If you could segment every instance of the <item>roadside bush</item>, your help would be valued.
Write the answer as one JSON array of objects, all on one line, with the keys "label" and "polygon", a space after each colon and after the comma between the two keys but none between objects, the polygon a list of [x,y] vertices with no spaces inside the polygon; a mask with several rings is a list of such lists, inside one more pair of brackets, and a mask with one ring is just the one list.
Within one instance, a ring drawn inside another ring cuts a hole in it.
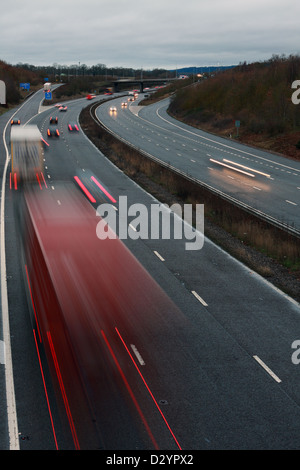
[{"label": "roadside bush", "polygon": [[285,132],[300,129],[300,106],[295,106],[291,100],[291,87],[292,81],[295,77],[300,78],[300,57],[296,56],[285,57],[273,56],[270,60],[262,63],[245,64],[220,72],[214,77],[181,90],[174,95],[169,109],[171,114],[181,117],[189,116],[194,122],[197,118],[199,123],[209,120],[209,114],[212,113],[218,116],[218,120],[214,120],[214,124],[218,129],[227,124],[225,119],[240,119],[242,124],[243,132],[264,133],[273,136]]}]

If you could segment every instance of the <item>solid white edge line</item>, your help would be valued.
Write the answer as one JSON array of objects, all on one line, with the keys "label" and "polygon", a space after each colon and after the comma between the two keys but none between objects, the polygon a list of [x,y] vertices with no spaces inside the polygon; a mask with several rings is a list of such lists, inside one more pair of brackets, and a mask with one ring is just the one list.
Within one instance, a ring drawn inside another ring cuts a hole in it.
[{"label": "solid white edge line", "polygon": [[[166,107],[166,103],[162,103],[156,110],[156,115],[161,119],[165,121],[169,124],[182,130],[190,134],[194,135],[198,138],[212,142],[213,144],[217,144],[223,147],[226,147],[230,149],[234,150],[234,152],[239,152],[248,155],[252,156],[261,160],[263,160],[273,164],[275,164],[275,162],[264,157],[248,152],[223,143],[218,141],[218,140],[210,138],[200,135],[199,134],[195,132],[182,127],[181,126],[170,121],[166,119],[159,114],[160,109],[164,107]],[[295,171],[300,172],[300,170],[288,166],[281,163],[276,163],[276,165],[291,169],[291,170]],[[161,101],[165,101],[168,99],[165,99]],[[157,125],[156,125],[158,127],[162,127]],[[152,122],[150,121],[145,121],[148,122]],[[284,171],[286,170],[281,170]]]},{"label": "solid white edge line", "polygon": [[5,185],[6,177],[10,156],[8,148],[6,144],[5,137],[6,130],[11,118],[17,114],[20,110],[35,95],[33,95],[17,109],[6,124],[3,133],[3,142],[6,153],[6,159],[3,173],[2,182],[0,217],[1,224],[0,239],[0,249],[1,263],[0,267],[1,271],[1,299],[3,330],[3,335],[5,346],[5,377],[6,391],[7,413],[8,424],[9,446],[10,450],[20,450],[18,426],[15,395],[12,360],[10,334],[8,301],[7,288],[6,265],[5,240],[5,219],[4,215],[5,207]]},{"label": "solid white edge line", "polygon": [[281,381],[275,373],[257,356],[255,354],[253,357],[268,373],[277,383],[280,383]]},{"label": "solid white edge line", "polygon": [[0,340],[0,364],[5,364],[5,345],[4,341]]},{"label": "solid white edge line", "polygon": [[18,428],[14,384],[11,348],[9,318],[8,301],[7,287],[6,266],[5,239],[5,219],[4,215],[5,207],[5,186],[7,170],[10,157],[8,149],[5,140],[5,135],[8,123],[7,123],[4,129],[3,136],[3,140],[6,153],[6,158],[2,181],[1,204],[1,240],[0,244],[1,256],[1,301],[3,325],[3,336],[5,344],[5,375],[6,391],[7,413],[8,424],[9,444],[10,450],[20,450],[19,441]]}]

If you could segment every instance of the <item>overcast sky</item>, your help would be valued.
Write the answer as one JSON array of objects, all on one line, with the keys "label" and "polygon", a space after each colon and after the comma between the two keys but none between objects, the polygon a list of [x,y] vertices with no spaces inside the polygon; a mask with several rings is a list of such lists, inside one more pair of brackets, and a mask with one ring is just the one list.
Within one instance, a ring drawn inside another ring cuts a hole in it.
[{"label": "overcast sky", "polygon": [[233,65],[244,61],[248,62],[268,60],[274,54],[300,54],[300,0],[294,0],[52,0],[48,1],[26,0],[9,0],[1,3],[0,18],[0,59],[14,65],[21,62],[36,65],[51,65],[55,63],[63,65],[84,64],[89,66],[101,63],[109,67],[117,66],[148,69],[159,68],[173,69],[186,66],[221,65]]}]

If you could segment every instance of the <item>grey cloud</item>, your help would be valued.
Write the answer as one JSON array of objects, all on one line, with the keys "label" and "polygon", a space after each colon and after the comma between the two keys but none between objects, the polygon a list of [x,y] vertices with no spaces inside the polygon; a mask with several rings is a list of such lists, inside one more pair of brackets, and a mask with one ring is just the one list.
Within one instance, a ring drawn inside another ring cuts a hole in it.
[{"label": "grey cloud", "polygon": [[5,6],[0,18],[1,43],[0,58],[14,64],[20,62],[42,65],[55,63],[70,64],[81,62],[91,65],[101,62],[109,66],[120,66],[147,69],[157,67],[173,68],[188,65],[220,64],[225,65],[235,64],[244,61],[267,60],[274,54],[299,54],[300,35],[299,26],[300,3],[296,0],[254,0],[245,2],[233,0],[152,0],[148,2],[139,2],[131,0],[52,0],[47,7],[34,0],[16,0]]}]

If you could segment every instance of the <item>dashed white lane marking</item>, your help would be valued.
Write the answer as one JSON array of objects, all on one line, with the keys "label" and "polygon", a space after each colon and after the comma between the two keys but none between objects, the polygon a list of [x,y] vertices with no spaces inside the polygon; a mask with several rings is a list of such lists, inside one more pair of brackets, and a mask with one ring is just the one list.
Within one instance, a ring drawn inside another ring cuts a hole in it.
[{"label": "dashed white lane marking", "polygon": [[133,231],[137,232],[136,228],[130,223],[129,226]]},{"label": "dashed white lane marking", "polygon": [[165,261],[165,259],[156,251],[154,251],[154,253],[161,261]]},{"label": "dashed white lane marking", "polygon": [[130,345],[134,353],[140,364],[141,365],[145,365],[145,363],[142,357],[137,349],[135,345],[132,344]]},{"label": "dashed white lane marking", "polygon": [[192,293],[198,301],[200,301],[203,306],[208,306],[208,305],[200,296],[196,291],[191,291]]},{"label": "dashed white lane marking", "polygon": [[275,373],[257,356],[255,354],[253,357],[266,371],[277,383],[280,383],[281,381]]},{"label": "dashed white lane marking", "polygon": [[297,206],[297,203],[287,200],[286,201],[287,203]]}]

